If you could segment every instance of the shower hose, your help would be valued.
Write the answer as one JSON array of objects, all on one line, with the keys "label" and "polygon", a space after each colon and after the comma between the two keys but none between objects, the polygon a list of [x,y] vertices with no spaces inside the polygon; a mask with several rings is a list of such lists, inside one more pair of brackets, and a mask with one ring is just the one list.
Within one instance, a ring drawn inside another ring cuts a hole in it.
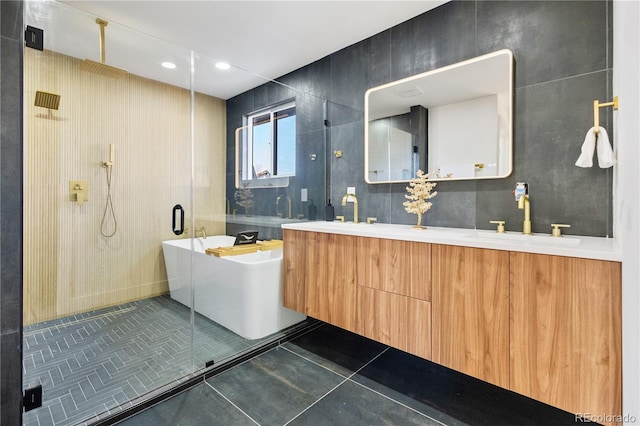
[{"label": "shower hose", "polygon": [[[103,215],[101,223],[101,227],[100,231],[103,236],[107,238],[113,237],[117,231],[117,222],[113,206],[111,194],[111,184],[112,166],[108,165],[110,166],[105,166],[107,183],[107,196]],[[113,220],[113,230],[110,234],[105,231],[107,217],[109,213]]]}]

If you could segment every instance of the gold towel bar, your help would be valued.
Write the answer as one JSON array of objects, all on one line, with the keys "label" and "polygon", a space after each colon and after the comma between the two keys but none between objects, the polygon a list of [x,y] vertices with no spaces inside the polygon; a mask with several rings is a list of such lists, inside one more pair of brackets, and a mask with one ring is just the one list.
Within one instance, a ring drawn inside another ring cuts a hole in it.
[{"label": "gold towel bar", "polygon": [[616,110],[618,109],[618,96],[615,96],[611,102],[601,103],[597,100],[594,100],[594,132],[597,134],[599,130],[599,108],[610,106],[613,106],[613,109]]}]

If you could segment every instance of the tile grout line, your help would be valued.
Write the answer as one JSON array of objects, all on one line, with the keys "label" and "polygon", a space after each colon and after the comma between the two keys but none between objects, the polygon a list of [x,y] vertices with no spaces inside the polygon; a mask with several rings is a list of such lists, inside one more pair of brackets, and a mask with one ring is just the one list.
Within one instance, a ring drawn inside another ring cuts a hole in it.
[{"label": "tile grout line", "polygon": [[357,374],[371,363],[377,359],[382,355],[389,350],[389,346],[380,353],[374,357],[350,375],[311,404],[299,413],[284,424],[283,426],[287,425],[307,411],[339,387],[348,381],[350,381],[350,378]]},{"label": "tile grout line", "polygon": [[601,69],[568,76],[556,78],[556,79],[545,81],[533,83],[526,85],[515,88],[514,86],[514,90],[534,87],[550,83],[560,82],[561,81],[579,77],[582,77],[595,74],[610,71],[606,67],[605,69]]},{"label": "tile grout line", "polygon": [[212,385],[210,384],[205,380],[204,383],[208,386],[234,407],[254,423],[260,426],[260,424],[247,413],[230,400]]},{"label": "tile grout line", "polygon": [[[24,336],[30,336],[34,335],[38,333],[43,333],[55,329],[59,332],[65,332],[69,327],[83,323],[100,319],[99,318],[119,315],[123,313],[127,313],[137,308],[135,307],[131,307],[120,310],[117,310],[113,312],[107,312],[97,315],[93,317],[89,316],[84,318],[79,318],[74,320],[67,323],[59,324],[54,324],[47,326],[43,328],[35,328],[31,330],[24,332]],[[62,329],[59,328],[62,326]]]},{"label": "tile grout line", "polygon": [[[229,368],[222,373],[225,373],[234,369],[242,365],[255,359],[258,356],[254,356],[250,358],[245,360],[240,363]],[[261,356],[274,350],[278,348],[280,346],[276,346],[258,355],[259,356]],[[208,380],[212,380],[219,375],[217,374],[203,380],[206,384]]]},{"label": "tile grout line", "polygon": [[348,377],[327,367],[327,366],[322,365],[302,355],[283,346],[279,346],[279,349],[280,348],[303,359],[320,367],[345,379],[348,379]]},{"label": "tile grout line", "polygon": [[373,389],[363,384],[349,378],[348,381],[366,389],[383,397],[414,412],[438,423],[441,425],[445,426],[447,425],[434,418],[399,401],[398,401],[391,397]]},{"label": "tile grout line", "polygon": [[[158,338],[162,335],[162,324],[168,324],[182,334],[182,316],[170,310],[172,302],[167,298],[168,303],[156,304],[159,306],[136,306],[125,308],[118,307],[117,311],[85,316],[77,315],[71,320],[55,325],[44,323],[45,330],[31,330],[29,336],[24,336],[25,348],[31,348],[31,353],[24,354],[22,366],[24,383],[47,383],[47,391],[64,392],[71,397],[70,407],[61,405],[61,396],[42,403],[58,402],[45,410],[27,413],[30,424],[52,424],[53,414],[66,418],[76,415],[76,411],[85,411],[90,400],[98,401],[98,393],[100,398],[107,397],[114,391],[113,385],[124,379],[137,397],[151,385],[157,385],[157,379],[166,376],[168,371],[165,365],[154,359],[147,359],[144,364],[132,363],[142,347],[150,347],[168,350]],[[79,397],[86,399],[82,402],[83,410],[76,410],[79,406],[73,395],[69,395],[69,385],[78,386],[81,380],[86,380],[91,372],[98,374],[87,382],[87,387],[77,386]],[[153,317],[155,322],[150,323],[151,328],[141,333],[134,333],[135,326],[150,315]],[[134,376],[138,386],[131,386],[132,381],[120,374],[122,370],[136,372],[140,369],[147,371]],[[119,363],[113,372],[104,368],[106,359],[111,365]],[[97,335],[98,332],[108,332],[97,339],[87,340],[87,335]],[[114,345],[124,343],[118,352],[112,350]],[[175,358],[182,362],[183,354],[178,350]],[[149,378],[150,383],[144,383],[139,378]],[[100,362],[97,370],[93,367],[96,361]],[[108,412],[114,407],[105,406]],[[155,317],[157,313],[162,314],[160,318]],[[112,399],[117,403],[116,397],[111,395]],[[213,326],[214,336],[218,336]],[[97,405],[95,409],[104,410]],[[197,327],[196,333],[202,331]],[[92,395],[85,393],[94,391]],[[100,387],[100,393],[95,387]]]},{"label": "tile grout line", "polygon": [[[352,377],[364,368],[366,365],[361,368],[350,376],[348,377],[316,362],[294,351],[283,346],[280,346],[281,348],[310,362],[322,368],[347,379],[346,381],[349,381],[361,387],[379,395],[385,398],[416,413],[436,422],[444,426],[447,426],[438,420],[409,406],[386,395],[352,379]],[[377,356],[370,361],[370,362],[374,360],[379,356],[383,354],[388,348],[386,348]],[[341,382],[338,386],[342,385],[345,382]]]}]

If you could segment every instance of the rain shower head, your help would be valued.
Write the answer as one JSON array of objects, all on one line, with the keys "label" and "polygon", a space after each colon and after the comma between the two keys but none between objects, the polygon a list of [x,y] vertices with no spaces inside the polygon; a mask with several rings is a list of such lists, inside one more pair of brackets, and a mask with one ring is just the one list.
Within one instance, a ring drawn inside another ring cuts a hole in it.
[{"label": "rain shower head", "polygon": [[90,72],[102,75],[108,77],[117,79],[128,73],[127,70],[87,59],[84,59],[80,64],[80,69]]},{"label": "rain shower head", "polygon": [[43,108],[58,110],[59,106],[60,99],[60,95],[45,92],[41,91],[36,91],[36,95],[34,105],[40,107],[45,107]]},{"label": "rain shower head", "polygon": [[128,71],[124,69],[108,65],[105,62],[105,28],[108,24],[108,22],[97,17],[96,22],[100,27],[100,48],[101,62],[85,59],[80,64],[80,69],[112,78],[119,78],[128,73]]}]

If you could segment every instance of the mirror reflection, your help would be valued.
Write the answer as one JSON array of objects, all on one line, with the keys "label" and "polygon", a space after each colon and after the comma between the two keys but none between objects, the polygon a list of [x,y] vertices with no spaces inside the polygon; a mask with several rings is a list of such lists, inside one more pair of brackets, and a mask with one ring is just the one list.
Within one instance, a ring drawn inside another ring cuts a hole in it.
[{"label": "mirror reflection", "polygon": [[462,180],[500,178],[508,176],[512,170],[512,123],[513,53],[506,49],[369,89],[365,95],[365,181],[371,184],[382,183],[405,182],[414,176],[417,170],[437,171],[438,180]]}]

